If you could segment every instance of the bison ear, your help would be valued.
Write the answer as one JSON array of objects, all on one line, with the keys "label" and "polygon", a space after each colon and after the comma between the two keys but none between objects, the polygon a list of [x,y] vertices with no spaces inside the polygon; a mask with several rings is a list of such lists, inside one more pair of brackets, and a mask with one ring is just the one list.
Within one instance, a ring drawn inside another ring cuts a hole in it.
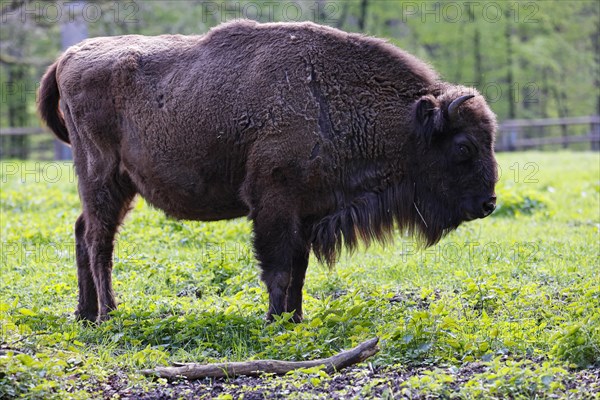
[{"label": "bison ear", "polygon": [[443,125],[443,118],[441,109],[435,104],[435,99],[429,96],[424,96],[415,103],[413,116],[415,123],[415,132],[429,144],[435,134],[442,131]]}]

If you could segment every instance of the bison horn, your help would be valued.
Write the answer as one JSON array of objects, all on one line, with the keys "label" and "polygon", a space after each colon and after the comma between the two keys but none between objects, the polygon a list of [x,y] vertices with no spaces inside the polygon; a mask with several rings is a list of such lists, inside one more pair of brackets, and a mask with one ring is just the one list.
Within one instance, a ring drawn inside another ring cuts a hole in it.
[{"label": "bison horn", "polygon": [[448,115],[449,120],[454,120],[457,116],[459,106],[466,101],[476,96],[474,95],[464,95],[452,101],[448,107],[447,115]]}]

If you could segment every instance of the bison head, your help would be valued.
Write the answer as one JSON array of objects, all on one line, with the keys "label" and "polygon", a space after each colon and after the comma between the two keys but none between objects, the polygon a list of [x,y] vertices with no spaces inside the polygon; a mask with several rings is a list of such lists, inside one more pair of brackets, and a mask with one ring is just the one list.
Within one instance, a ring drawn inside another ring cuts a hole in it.
[{"label": "bison head", "polygon": [[483,97],[473,89],[457,86],[443,88],[438,93],[421,97],[414,105],[415,134],[417,135],[415,164],[412,166],[415,196],[415,212],[418,214],[420,229],[427,243],[434,244],[446,233],[455,228],[462,222],[485,217],[494,212],[496,200],[494,188],[498,178],[496,162],[493,149],[496,126],[495,116],[488,106]]}]

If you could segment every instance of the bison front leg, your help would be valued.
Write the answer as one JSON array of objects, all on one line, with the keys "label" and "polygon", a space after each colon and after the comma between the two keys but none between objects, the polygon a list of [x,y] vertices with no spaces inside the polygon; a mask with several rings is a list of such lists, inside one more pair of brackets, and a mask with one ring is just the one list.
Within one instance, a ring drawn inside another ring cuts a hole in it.
[{"label": "bison front leg", "polygon": [[301,322],[303,317],[302,302],[302,292],[306,271],[308,266],[310,246],[306,246],[304,251],[295,251],[293,261],[291,278],[286,300],[286,306],[285,308],[286,312],[294,311],[293,322]]},{"label": "bison front leg", "polygon": [[301,233],[300,227],[295,218],[282,214],[276,213],[267,207],[264,212],[254,218],[254,244],[256,255],[262,270],[262,279],[266,284],[269,295],[269,309],[267,315],[267,320],[272,321],[274,316],[293,311],[292,321],[298,322],[302,320],[301,294],[308,257],[307,246]]}]

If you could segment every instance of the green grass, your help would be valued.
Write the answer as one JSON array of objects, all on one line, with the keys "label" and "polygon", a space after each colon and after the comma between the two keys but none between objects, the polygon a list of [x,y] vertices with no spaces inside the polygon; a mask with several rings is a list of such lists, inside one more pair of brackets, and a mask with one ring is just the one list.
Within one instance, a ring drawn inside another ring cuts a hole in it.
[{"label": "green grass", "polygon": [[[371,361],[374,366],[422,371],[400,383],[402,393],[462,398],[547,397],[554,395],[584,397],[583,385],[571,384],[580,370],[600,366],[600,278],[599,274],[600,190],[599,153],[532,153],[499,154],[503,174],[497,189],[499,208],[492,217],[465,224],[435,247],[419,251],[417,244],[398,233],[395,243],[384,248],[378,245],[343,256],[333,271],[312,261],[305,286],[305,323],[294,325],[281,321],[268,325],[263,322],[267,300],[251,250],[251,224],[244,219],[208,223],[172,221],[139,199],[119,235],[113,275],[119,306],[112,319],[98,327],[76,323],[72,314],[78,299],[72,226],[80,211],[75,179],[68,163],[2,162],[1,169],[0,366],[0,397],[61,398],[89,398],[102,392],[102,384],[119,370],[134,387],[150,388],[166,384],[141,377],[136,370],[176,361],[210,361],[267,358],[291,360],[325,357],[374,336],[381,337],[381,350]],[[459,383],[450,371],[481,363],[485,368]],[[325,386],[329,378],[306,375],[306,381]],[[374,396],[376,383],[364,384],[362,396]]]}]

